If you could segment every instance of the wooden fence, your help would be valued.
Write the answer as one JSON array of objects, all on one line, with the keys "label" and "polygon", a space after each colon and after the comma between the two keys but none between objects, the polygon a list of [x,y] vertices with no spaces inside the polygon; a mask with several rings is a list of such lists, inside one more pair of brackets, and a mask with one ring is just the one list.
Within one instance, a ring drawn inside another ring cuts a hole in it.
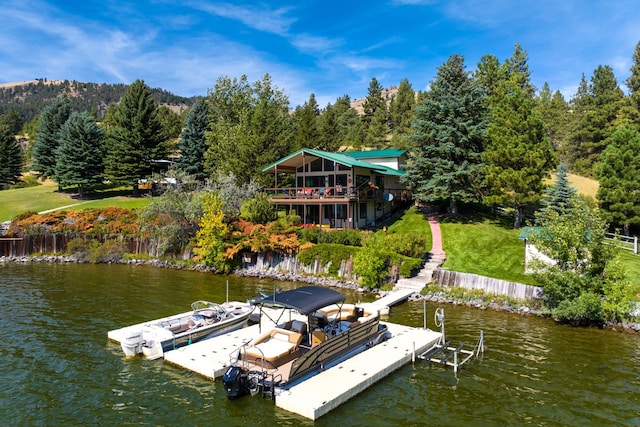
[{"label": "wooden fence", "polygon": [[[11,257],[21,257],[39,253],[44,254],[57,255],[65,252],[69,241],[76,238],[84,238],[80,235],[58,234],[41,234],[37,235],[27,235],[19,237],[0,237],[0,256]],[[133,238],[117,237],[114,239],[110,239],[105,236],[96,236],[87,239],[94,239],[103,242],[107,240],[117,240],[123,247],[126,252],[131,253],[148,253],[151,249],[149,239],[145,238]]]},{"label": "wooden fence", "polygon": [[497,295],[503,295],[524,300],[538,299],[542,297],[542,289],[539,287],[501,280],[473,274],[463,273],[448,270],[436,269],[433,280],[440,286],[455,286],[470,289],[479,289]]}]

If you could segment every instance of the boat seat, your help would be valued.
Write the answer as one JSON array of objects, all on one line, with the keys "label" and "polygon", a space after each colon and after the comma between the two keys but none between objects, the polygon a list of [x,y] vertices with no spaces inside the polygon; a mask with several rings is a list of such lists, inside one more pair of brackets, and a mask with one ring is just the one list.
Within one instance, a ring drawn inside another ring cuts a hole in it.
[{"label": "boat seat", "polygon": [[302,341],[302,334],[284,329],[276,328],[270,332],[268,336],[263,340],[246,349],[246,354],[252,358],[257,359],[263,359],[273,363],[278,359],[293,352]]}]

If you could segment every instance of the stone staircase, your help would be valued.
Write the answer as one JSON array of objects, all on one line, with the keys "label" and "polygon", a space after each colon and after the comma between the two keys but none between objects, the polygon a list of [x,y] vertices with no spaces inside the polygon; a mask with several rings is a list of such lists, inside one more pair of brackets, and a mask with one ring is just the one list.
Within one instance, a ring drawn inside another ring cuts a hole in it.
[{"label": "stone staircase", "polygon": [[444,263],[446,256],[444,253],[430,253],[427,254],[427,259],[422,269],[418,273],[417,275],[409,278],[402,278],[398,280],[393,291],[406,289],[413,290],[416,294],[432,280],[435,270]]}]

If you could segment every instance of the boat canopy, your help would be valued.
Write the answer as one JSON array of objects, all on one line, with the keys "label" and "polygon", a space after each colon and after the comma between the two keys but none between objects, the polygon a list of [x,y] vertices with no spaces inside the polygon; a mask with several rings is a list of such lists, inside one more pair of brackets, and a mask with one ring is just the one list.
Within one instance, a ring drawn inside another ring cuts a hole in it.
[{"label": "boat canopy", "polygon": [[345,299],[344,295],[332,289],[318,286],[305,286],[298,288],[269,295],[259,298],[255,300],[255,305],[274,306],[297,310],[301,314],[306,315],[313,312],[318,309],[333,304],[342,303]]}]

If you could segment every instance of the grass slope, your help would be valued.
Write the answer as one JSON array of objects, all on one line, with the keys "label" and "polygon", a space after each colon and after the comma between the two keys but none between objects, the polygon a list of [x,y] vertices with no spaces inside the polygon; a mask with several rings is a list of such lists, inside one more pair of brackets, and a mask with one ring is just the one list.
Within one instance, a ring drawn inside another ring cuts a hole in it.
[{"label": "grass slope", "polygon": [[12,189],[0,191],[0,222],[8,221],[16,215],[26,211],[38,212],[63,209],[72,210],[113,206],[127,208],[139,208],[147,205],[151,200],[145,196],[136,198],[121,196],[122,190],[107,190],[92,194],[93,199],[80,200],[73,198],[74,194],[57,191],[57,183],[46,181],[41,185],[17,189]]}]

